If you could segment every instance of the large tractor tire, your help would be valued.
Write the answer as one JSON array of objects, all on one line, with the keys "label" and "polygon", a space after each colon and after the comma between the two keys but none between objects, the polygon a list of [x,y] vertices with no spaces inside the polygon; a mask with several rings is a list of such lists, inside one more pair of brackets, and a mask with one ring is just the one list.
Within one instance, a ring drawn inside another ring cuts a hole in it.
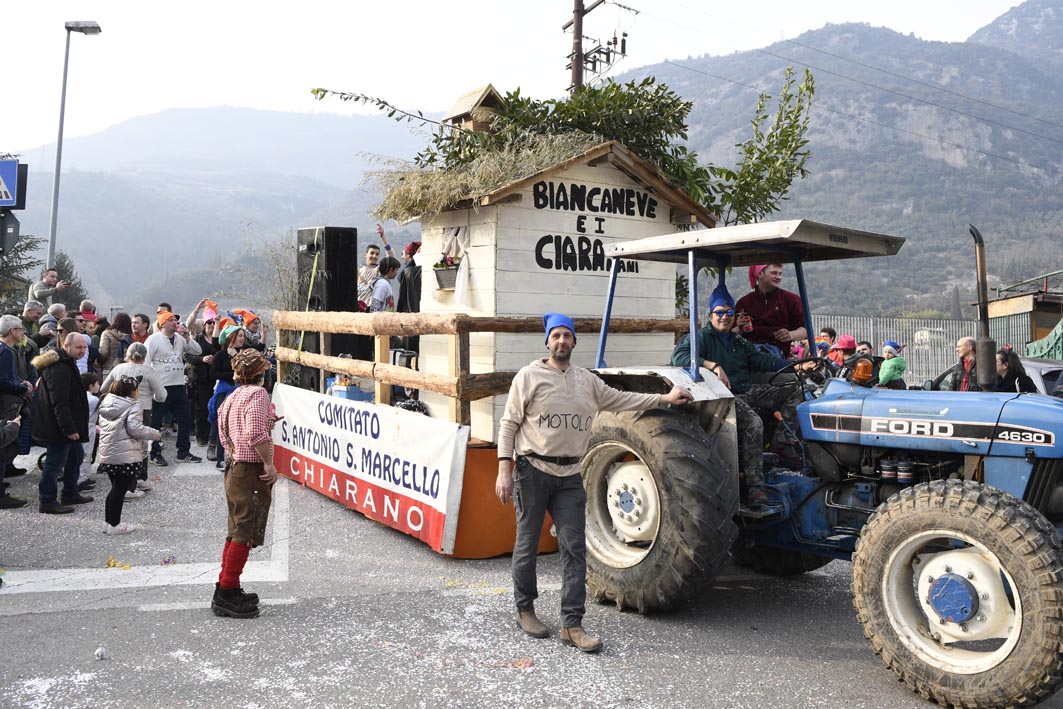
[{"label": "large tractor tire", "polygon": [[832,562],[832,558],[801,552],[757,545],[745,545],[740,542],[731,547],[731,556],[736,565],[761,573],[774,576],[793,576],[819,569]]},{"label": "large tractor tire", "polygon": [[882,504],[864,527],[854,554],[852,589],[858,618],[874,650],[917,694],[942,704],[969,707],[1028,706],[1041,701],[1056,691],[1063,677],[1063,546],[1056,531],[1036,509],[1009,494],[970,481],[935,481],[903,490]]},{"label": "large tractor tire", "polygon": [[619,609],[632,608],[642,613],[669,609],[686,601],[707,584],[727,560],[737,528],[733,519],[738,507],[737,475],[725,467],[712,441],[691,414],[659,409],[641,413],[602,413],[596,418],[589,450],[583,460],[583,473],[587,492],[587,582],[594,600],[615,602]]}]

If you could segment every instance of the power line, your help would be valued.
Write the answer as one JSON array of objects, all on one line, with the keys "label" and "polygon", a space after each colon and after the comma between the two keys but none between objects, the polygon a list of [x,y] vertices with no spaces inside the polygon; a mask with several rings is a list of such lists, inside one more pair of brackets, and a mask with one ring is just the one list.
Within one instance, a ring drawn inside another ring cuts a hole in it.
[{"label": "power line", "polygon": [[[818,109],[832,113],[855,120],[871,124],[902,133],[952,147],[1017,164],[1049,174],[1059,171],[1054,168],[1040,166],[1015,158],[974,148],[950,141],[926,135],[834,109],[826,107],[817,101],[813,101],[813,105]],[[666,59],[663,63],[750,89],[761,91],[761,88],[670,61]]]},{"label": "power line", "polygon": [[[1063,124],[1045,119],[955,91],[936,83],[921,80],[816,47],[802,43],[793,39],[783,39],[787,43],[813,51],[894,77],[917,84],[1021,117],[1059,128],[1063,128]],[[674,4],[690,11],[699,13],[708,18],[721,19],[738,27],[766,36],[768,35],[755,27],[751,27],[727,18],[719,18],[703,11],[699,8],[689,6],[673,0]]]},{"label": "power line", "polygon": [[[798,60],[761,48],[752,50],[794,64],[806,67],[819,72],[835,76],[874,89],[899,96],[908,100],[926,104],[947,111],[953,112],[978,121],[995,125],[1005,129],[1027,134],[1031,136],[1059,144],[1063,144],[1063,139],[1059,139],[1037,133],[1005,123],[960,110],[901,92],[848,76],[842,73],[823,68],[810,63]],[[688,25],[684,25],[668,18],[646,13],[655,19],[687,29],[694,30]],[[715,35],[697,30],[703,36],[712,36],[723,39]]]},{"label": "power line", "polygon": [[908,81],[964,99],[1031,120],[1040,122],[1053,127],[1063,128],[1063,124],[1055,122],[1022,112],[988,101],[967,95],[947,88],[941,85],[907,76],[851,58],[840,55],[790,39],[784,41],[800,47],[855,64],[859,66],[883,73],[890,76]]},{"label": "power line", "polygon": [[922,103],[976,120],[1025,134],[1055,143],[1063,144],[1063,140],[1040,134],[1001,122],[937,103],[929,100],[916,97],[900,91],[883,87],[805,62],[798,61],[762,48],[755,51],[789,62],[805,66],[816,71],[832,75],[874,89],[899,96],[906,99]]}]

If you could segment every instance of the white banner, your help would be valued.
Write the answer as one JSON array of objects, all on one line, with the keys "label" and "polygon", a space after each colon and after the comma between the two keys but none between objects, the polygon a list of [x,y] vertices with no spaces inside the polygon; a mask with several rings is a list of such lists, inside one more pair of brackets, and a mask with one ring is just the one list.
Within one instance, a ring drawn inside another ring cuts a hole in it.
[{"label": "white banner", "polygon": [[469,428],[395,408],[324,395],[278,383],[272,395],[278,417],[285,417],[273,428],[276,467],[280,473],[378,521],[424,541],[435,550],[447,554],[452,553],[456,533]]}]

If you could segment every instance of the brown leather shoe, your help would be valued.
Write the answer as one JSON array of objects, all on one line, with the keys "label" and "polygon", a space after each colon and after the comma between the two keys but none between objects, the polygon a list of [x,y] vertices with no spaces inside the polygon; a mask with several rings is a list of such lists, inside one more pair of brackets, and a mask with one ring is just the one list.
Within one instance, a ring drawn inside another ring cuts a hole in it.
[{"label": "brown leather shoe", "polygon": [[573,646],[585,653],[595,653],[601,650],[603,646],[602,641],[597,637],[586,633],[582,626],[575,626],[573,627],[562,627],[560,636],[563,644]]},{"label": "brown leather shoe", "polygon": [[549,637],[549,630],[536,616],[533,607],[523,608],[518,607],[516,615],[517,624],[521,628],[523,632],[532,637],[541,639]]}]

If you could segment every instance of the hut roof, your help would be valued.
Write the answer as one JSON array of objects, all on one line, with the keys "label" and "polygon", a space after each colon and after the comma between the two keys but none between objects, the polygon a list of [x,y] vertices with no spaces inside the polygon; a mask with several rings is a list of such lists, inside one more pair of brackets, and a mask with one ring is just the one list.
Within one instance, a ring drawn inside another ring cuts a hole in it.
[{"label": "hut roof", "polygon": [[656,167],[616,141],[609,141],[595,146],[583,153],[544,168],[535,173],[501,186],[476,200],[480,206],[485,206],[500,202],[537,181],[545,175],[562,171],[574,166],[584,164],[594,166],[605,163],[610,164],[626,174],[646,189],[657,194],[675,210],[680,218],[687,217],[709,228],[715,227],[718,218],[711,213],[664,177]]}]

